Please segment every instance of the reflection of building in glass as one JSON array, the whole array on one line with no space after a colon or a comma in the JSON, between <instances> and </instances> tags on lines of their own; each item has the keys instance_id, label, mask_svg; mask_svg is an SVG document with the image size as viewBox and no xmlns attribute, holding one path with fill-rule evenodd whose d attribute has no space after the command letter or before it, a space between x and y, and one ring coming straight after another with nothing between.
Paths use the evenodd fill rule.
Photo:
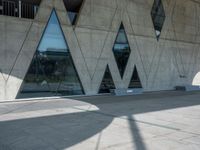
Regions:
<instances>
[{"instance_id":1,"label":"reflection of building in glass","mask_svg":"<svg viewBox=\"0 0 200 150\"><path fill-rule=\"evenodd\" d=\"M107 66L105 71L104 76L99 89L99 93L110 93L111 88L112 89L115 89L115 86L113 81L112 76L110 72L109 67Z\"/></svg>"},{"instance_id":2,"label":"reflection of building in glass","mask_svg":"<svg viewBox=\"0 0 200 150\"><path fill-rule=\"evenodd\" d=\"M126 67L129 57L131 50L130 52L130 48L126 35L125 30L123 24L121 24L120 27L119 31L117 35L116 40L114 44L113 51L118 67L121 77L123 77L124 72L126 68Z\"/></svg>"},{"instance_id":3,"label":"reflection of building in glass","mask_svg":"<svg viewBox=\"0 0 200 150\"><path fill-rule=\"evenodd\" d=\"M154 2L151 13L152 18L155 31L157 39L158 41L161 33L161 32L165 19L165 12L163 7L162 0L154 0Z\"/></svg>"},{"instance_id":4,"label":"reflection of building in glass","mask_svg":"<svg viewBox=\"0 0 200 150\"><path fill-rule=\"evenodd\" d=\"M33 59L32 63L26 76L24 84L22 89L22 93L32 92L46 92L46 95L78 95L83 94L83 90L72 60L67 44L65 40L56 15L55 11L53 11L50 18L43 36L37 50ZM44 38L48 38L48 41L45 39Z\"/></svg>"},{"instance_id":5,"label":"reflection of building in glass","mask_svg":"<svg viewBox=\"0 0 200 150\"><path fill-rule=\"evenodd\" d=\"M38 10L40 2L42 1L40 0L33 0L35 1L29 0L0 0L0 14L3 15L17 17L21 18L25 18L34 19L35 16Z\"/></svg>"},{"instance_id":6,"label":"reflection of building in glass","mask_svg":"<svg viewBox=\"0 0 200 150\"><path fill-rule=\"evenodd\" d=\"M0 100L8 100L15 99L17 95L22 95L31 98L33 94L42 97L42 95L76 95L78 94L95 95L99 93L107 93L114 88L121 93L131 87L130 91L149 91L172 90L177 86L189 85L194 84L198 86L200 79L196 78L194 83L191 82L196 74L199 70L198 31L198 3L195 1L188 1L183 4L180 0L175 3L159 0L153 0L148 4L143 0L138 1L93 0L0 0L0 90ZM169 5L173 12L165 11ZM165 22L166 16L168 16L167 22Z\"/></svg>"},{"instance_id":7,"label":"reflection of building in glass","mask_svg":"<svg viewBox=\"0 0 200 150\"><path fill-rule=\"evenodd\" d=\"M134 66L134 68L133 72L129 86L129 88L142 88L142 86L139 75L138 74L136 66Z\"/></svg>"}]
</instances>

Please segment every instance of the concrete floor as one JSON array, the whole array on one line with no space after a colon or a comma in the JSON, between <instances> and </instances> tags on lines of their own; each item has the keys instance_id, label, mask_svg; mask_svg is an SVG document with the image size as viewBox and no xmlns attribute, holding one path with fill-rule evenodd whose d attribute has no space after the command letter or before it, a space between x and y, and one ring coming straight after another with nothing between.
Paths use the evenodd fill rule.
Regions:
<instances>
[{"instance_id":1,"label":"concrete floor","mask_svg":"<svg viewBox=\"0 0 200 150\"><path fill-rule=\"evenodd\" d=\"M14 102L0 103L0 150L61 150L65 149L80 150L105 150L109 149L114 150L200 150L200 92L161 92L159 93L151 93L142 95L122 97L108 96L89 97L67 98Z\"/></svg>"}]
</instances>

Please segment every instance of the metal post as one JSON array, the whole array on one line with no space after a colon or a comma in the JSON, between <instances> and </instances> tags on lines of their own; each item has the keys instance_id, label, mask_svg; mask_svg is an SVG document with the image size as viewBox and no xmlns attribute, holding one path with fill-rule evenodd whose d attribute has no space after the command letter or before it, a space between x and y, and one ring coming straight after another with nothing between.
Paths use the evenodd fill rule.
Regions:
<instances>
[{"instance_id":1,"label":"metal post","mask_svg":"<svg viewBox=\"0 0 200 150\"><path fill-rule=\"evenodd\" d=\"M38 10L38 6L36 5L34 5L34 17L35 17Z\"/></svg>"},{"instance_id":2,"label":"metal post","mask_svg":"<svg viewBox=\"0 0 200 150\"><path fill-rule=\"evenodd\" d=\"M19 18L21 18L21 0L19 0Z\"/></svg>"}]
</instances>

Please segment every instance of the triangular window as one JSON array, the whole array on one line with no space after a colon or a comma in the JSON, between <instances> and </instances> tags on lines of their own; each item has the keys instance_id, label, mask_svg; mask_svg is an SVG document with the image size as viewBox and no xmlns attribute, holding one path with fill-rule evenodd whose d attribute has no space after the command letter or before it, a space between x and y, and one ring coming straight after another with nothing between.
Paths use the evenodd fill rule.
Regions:
<instances>
[{"instance_id":1,"label":"triangular window","mask_svg":"<svg viewBox=\"0 0 200 150\"><path fill-rule=\"evenodd\" d=\"M31 64L27 74L24 80L24 83L22 89L22 93L37 93L38 96L67 95L80 95L84 93L77 73L70 53L69 48L64 36L58 19L55 10L53 10L41 40L34 56Z\"/></svg>"},{"instance_id":2,"label":"triangular window","mask_svg":"<svg viewBox=\"0 0 200 150\"><path fill-rule=\"evenodd\" d=\"M115 86L113 81L112 76L110 72L109 67L107 66L105 71L103 79L101 84L100 87L99 93L110 93L111 88L112 89L115 89Z\"/></svg>"},{"instance_id":3,"label":"triangular window","mask_svg":"<svg viewBox=\"0 0 200 150\"><path fill-rule=\"evenodd\" d=\"M127 37L125 31L123 24L121 24L114 44L113 51L118 67L121 77L123 77L124 72L126 68L127 63L131 52Z\"/></svg>"},{"instance_id":4,"label":"triangular window","mask_svg":"<svg viewBox=\"0 0 200 150\"><path fill-rule=\"evenodd\" d=\"M142 88L142 85L138 74L136 66L135 65L134 69L131 79L129 86L129 88Z\"/></svg>"}]
</instances>

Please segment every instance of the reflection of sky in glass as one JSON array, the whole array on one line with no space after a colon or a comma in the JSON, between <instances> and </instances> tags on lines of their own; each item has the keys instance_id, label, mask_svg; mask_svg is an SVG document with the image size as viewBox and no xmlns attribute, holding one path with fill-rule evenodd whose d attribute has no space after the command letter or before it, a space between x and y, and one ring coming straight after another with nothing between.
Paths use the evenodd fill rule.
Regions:
<instances>
[{"instance_id":1,"label":"reflection of sky in glass","mask_svg":"<svg viewBox=\"0 0 200 150\"><path fill-rule=\"evenodd\" d=\"M124 30L120 30L120 32L118 34L116 41L116 43L128 43L125 33L125 31Z\"/></svg>"},{"instance_id":2,"label":"reflection of sky in glass","mask_svg":"<svg viewBox=\"0 0 200 150\"><path fill-rule=\"evenodd\" d=\"M41 52L47 51L47 50L51 51L55 51L59 52L59 51L63 52L64 51L66 52L68 50L68 46L67 45L63 34L57 17L55 11L53 10L46 28L40 43L38 49Z\"/></svg>"}]
</instances>

